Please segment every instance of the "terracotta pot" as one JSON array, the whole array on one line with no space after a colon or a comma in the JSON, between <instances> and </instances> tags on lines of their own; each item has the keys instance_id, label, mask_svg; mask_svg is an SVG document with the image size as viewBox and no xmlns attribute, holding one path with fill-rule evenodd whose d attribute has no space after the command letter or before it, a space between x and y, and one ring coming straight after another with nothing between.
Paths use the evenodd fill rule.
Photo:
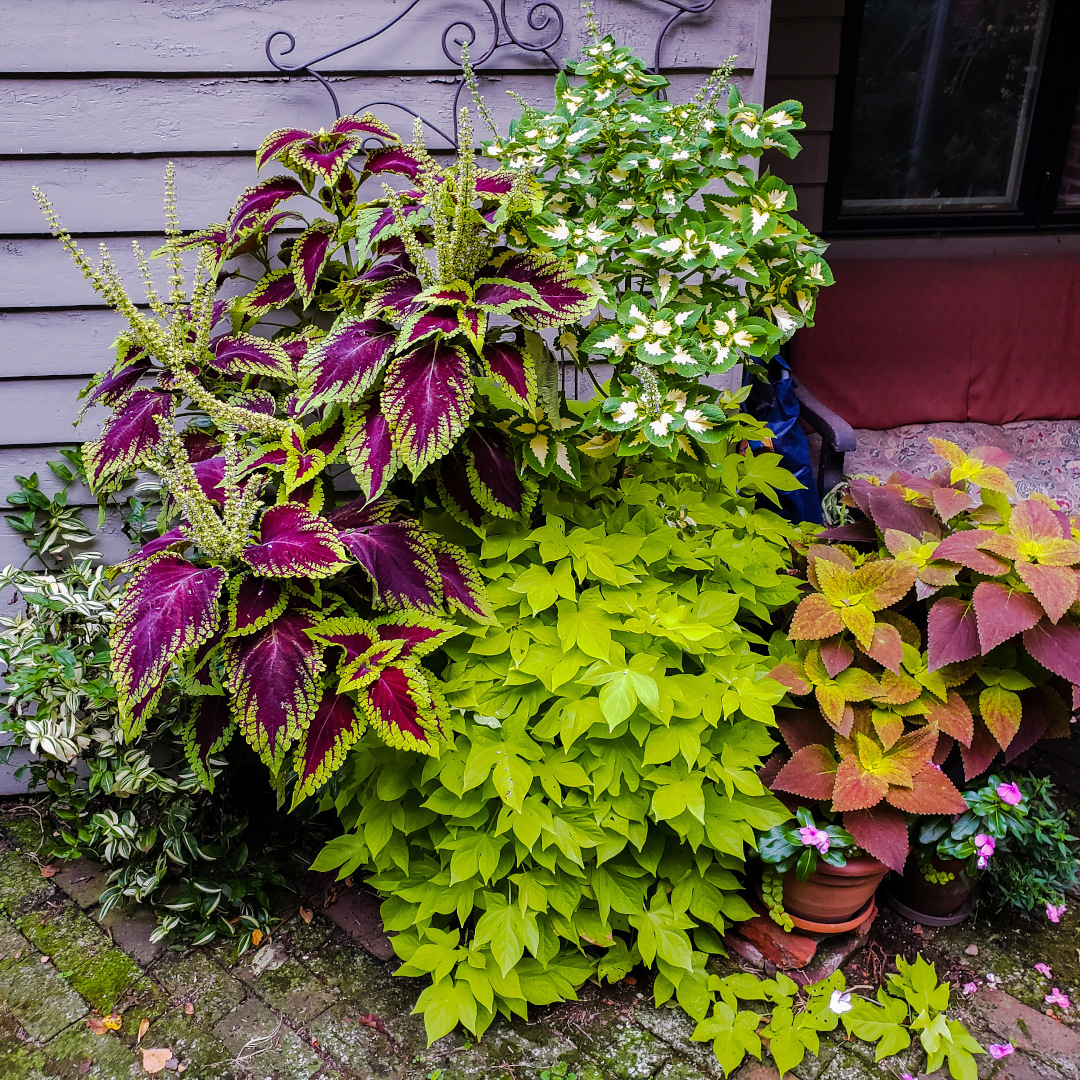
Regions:
<instances>
[{"instance_id":1,"label":"terracotta pot","mask_svg":"<svg viewBox=\"0 0 1080 1080\"><path fill-rule=\"evenodd\" d=\"M793 869L783 876L783 906L791 915L820 924L845 924L866 907L888 870L886 865L869 855L849 859L844 867L835 867L819 860L815 871L804 881L799 881Z\"/></svg>"},{"instance_id":2,"label":"terracotta pot","mask_svg":"<svg viewBox=\"0 0 1080 1080\"><path fill-rule=\"evenodd\" d=\"M897 881L893 891L898 899L913 912L935 918L949 917L960 910L968 900L977 885L975 879L965 876L964 869L966 864L964 860L943 860L936 856L931 859L934 870L954 874L953 880L943 885L927 881L920 868L916 853L913 849L907 860L902 877Z\"/></svg>"}]
</instances>

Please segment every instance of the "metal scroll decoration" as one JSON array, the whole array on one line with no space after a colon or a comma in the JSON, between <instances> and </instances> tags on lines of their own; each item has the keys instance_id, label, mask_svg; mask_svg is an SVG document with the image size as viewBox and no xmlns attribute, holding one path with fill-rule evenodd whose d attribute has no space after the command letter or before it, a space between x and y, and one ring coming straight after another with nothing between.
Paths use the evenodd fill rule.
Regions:
<instances>
[{"instance_id":1,"label":"metal scroll decoration","mask_svg":"<svg viewBox=\"0 0 1080 1080\"><path fill-rule=\"evenodd\" d=\"M474 0L479 12L475 23L461 16L453 18L443 29L440 40L442 52L458 73L452 100L453 130L449 133L405 105L391 100L370 100L350 112L360 113L375 107L390 107L418 118L456 150L458 143L458 104L465 85L461 73L462 49L469 48L472 67L479 72L501 50L511 48L544 57L555 73L562 68L552 52L562 38L565 27L564 15L554 0L535 0L524 13L524 21L534 36L530 41L513 29L507 15L508 0ZM291 31L279 29L267 38L265 49L268 60L277 70L287 75L313 78L325 89L330 98L336 117L343 115L340 103L329 76L319 69L329 61L378 38L408 16L424 0L411 0L397 15L379 28L357 39L332 48L305 62L290 64L284 58L293 54L297 40ZM653 72L659 72L664 37L681 17L706 13L717 0L654 0L674 10L657 34L653 54ZM478 41L487 43L473 53Z\"/></svg>"}]
</instances>

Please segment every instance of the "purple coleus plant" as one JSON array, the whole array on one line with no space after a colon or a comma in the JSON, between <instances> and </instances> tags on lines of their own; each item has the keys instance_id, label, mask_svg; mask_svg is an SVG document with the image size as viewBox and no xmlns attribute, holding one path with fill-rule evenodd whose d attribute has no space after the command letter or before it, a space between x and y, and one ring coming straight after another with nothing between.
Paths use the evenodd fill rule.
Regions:
<instances>
[{"instance_id":1,"label":"purple coleus plant","mask_svg":"<svg viewBox=\"0 0 1080 1080\"><path fill-rule=\"evenodd\" d=\"M95 287L129 319L112 368L88 387L88 401L113 410L99 437L83 448L89 482L102 498L144 469L159 475L164 493L162 533L116 568L130 573L113 633L113 669L122 721L132 735L148 724L172 674L198 703L184 733L191 764L210 783L208 761L238 730L299 802L325 782L366 727L395 747L438 754L445 707L424 658L454 631L455 615L486 621L491 613L478 573L447 532L529 512L537 490L516 424L536 411L540 330L583 319L595 302L590 286L554 255L512 243L538 192L525 172L478 170L471 150L441 169L417 139L405 146L371 114L341 119L328 131L277 130L256 155L260 169L275 162L289 170L243 191L225 222L185 237L172 229L162 250L170 269L170 297L149 294L149 314L134 306L109 261L95 267L83 256L41 196L51 223ZM199 258L193 287L185 291L183 257ZM166 217L176 220L170 168ZM246 278L255 285L237 296L234 283ZM466 115L461 144L471 147Z\"/></svg>"}]
</instances>

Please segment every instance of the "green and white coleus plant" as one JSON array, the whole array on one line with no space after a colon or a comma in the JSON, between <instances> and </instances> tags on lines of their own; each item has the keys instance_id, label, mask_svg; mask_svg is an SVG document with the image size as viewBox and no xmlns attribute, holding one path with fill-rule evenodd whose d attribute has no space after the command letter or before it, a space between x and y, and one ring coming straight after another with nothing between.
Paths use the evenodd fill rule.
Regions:
<instances>
[{"instance_id":1,"label":"green and white coleus plant","mask_svg":"<svg viewBox=\"0 0 1080 1080\"><path fill-rule=\"evenodd\" d=\"M738 364L758 365L799 328L812 322L817 292L833 279L822 257L825 245L791 216L797 205L793 188L768 172L758 178L748 161L771 149L793 158L800 148L792 132L803 128L800 103L788 100L767 109L745 103L729 80L730 64L716 73L690 103L676 104L661 96L669 81L648 71L641 59L606 36L584 50L584 59L566 69L584 81L573 85L566 73L556 79L554 110L546 113L527 106L506 137L487 142L485 152L509 167L534 169L547 194L545 206L514 239L547 249L595 280L603 301L593 317L562 329L556 340L565 357L587 370L591 363L613 364L613 375L585 428L592 437L582 448L591 454L635 455L648 448L681 450L698 457L699 445L724 439L726 399L702 384L703 377L722 375ZM726 90L726 109L718 102Z\"/></svg>"}]
</instances>

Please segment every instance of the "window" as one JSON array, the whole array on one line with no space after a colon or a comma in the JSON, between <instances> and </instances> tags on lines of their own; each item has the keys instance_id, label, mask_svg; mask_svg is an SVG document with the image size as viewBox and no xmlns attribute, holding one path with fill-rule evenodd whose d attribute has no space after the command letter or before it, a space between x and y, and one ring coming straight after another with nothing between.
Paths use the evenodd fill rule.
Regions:
<instances>
[{"instance_id":1,"label":"window","mask_svg":"<svg viewBox=\"0 0 1080 1080\"><path fill-rule=\"evenodd\" d=\"M999 229L1027 230L1080 224L1080 0L849 0L845 19L824 223L830 233L936 232Z\"/></svg>"}]
</instances>

